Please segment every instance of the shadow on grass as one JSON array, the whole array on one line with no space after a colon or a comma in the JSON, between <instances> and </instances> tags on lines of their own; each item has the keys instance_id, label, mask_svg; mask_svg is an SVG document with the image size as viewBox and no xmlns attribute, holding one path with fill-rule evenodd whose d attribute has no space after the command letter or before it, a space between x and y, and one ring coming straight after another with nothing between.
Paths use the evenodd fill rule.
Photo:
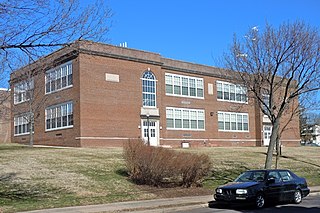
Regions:
<instances>
[{"instance_id":1,"label":"shadow on grass","mask_svg":"<svg viewBox=\"0 0 320 213\"><path fill-rule=\"evenodd\" d=\"M119 168L121 169L117 169L115 173L118 175L122 176L123 177L129 177L129 175L127 169L123 168Z\"/></svg>"},{"instance_id":2,"label":"shadow on grass","mask_svg":"<svg viewBox=\"0 0 320 213\"><path fill-rule=\"evenodd\" d=\"M38 187L30 187L18 182L14 182L17 175L17 173L7 173L9 174L4 174L0 175L0 198L4 199L13 200L28 200L31 198L38 197L39 195L39 191Z\"/></svg>"},{"instance_id":3,"label":"shadow on grass","mask_svg":"<svg viewBox=\"0 0 320 213\"><path fill-rule=\"evenodd\" d=\"M320 168L320 165L306 161L299 159L298 159L294 157L286 156L283 155L279 157L281 158L288 159L298 162L307 164L313 166ZM265 155L267 155L267 153L259 152L257 152L257 153ZM275 157L275 154L274 155Z\"/></svg>"},{"instance_id":4,"label":"shadow on grass","mask_svg":"<svg viewBox=\"0 0 320 213\"><path fill-rule=\"evenodd\" d=\"M7 144L4 144L0 145L0 151L12 151L25 149L29 149L31 147L24 145L19 145Z\"/></svg>"},{"instance_id":5,"label":"shadow on grass","mask_svg":"<svg viewBox=\"0 0 320 213\"><path fill-rule=\"evenodd\" d=\"M63 192L58 188L48 187L42 184L29 184L21 182L17 179L17 173L8 173L6 174L1 174L0 177L0 203L3 203L13 201L19 201L36 200L50 197L50 195L59 193Z\"/></svg>"},{"instance_id":6,"label":"shadow on grass","mask_svg":"<svg viewBox=\"0 0 320 213\"><path fill-rule=\"evenodd\" d=\"M298 159L294 157L285 156L281 156L281 158L289 159L297 162L300 162L310 165L320 168L320 165L306 161Z\"/></svg>"},{"instance_id":7,"label":"shadow on grass","mask_svg":"<svg viewBox=\"0 0 320 213\"><path fill-rule=\"evenodd\" d=\"M238 165L234 165L234 167L229 169L225 169L213 170L211 171L211 175L205 180L216 182L217 184L217 185L229 183L228 182L234 181L235 178L243 172L249 170L249 168L245 166L236 164Z\"/></svg>"}]
</instances>

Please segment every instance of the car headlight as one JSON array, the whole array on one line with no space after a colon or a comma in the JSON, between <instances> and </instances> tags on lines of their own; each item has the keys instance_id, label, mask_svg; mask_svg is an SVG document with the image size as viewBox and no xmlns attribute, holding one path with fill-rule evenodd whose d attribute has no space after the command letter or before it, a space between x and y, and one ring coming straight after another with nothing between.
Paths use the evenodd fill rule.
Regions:
<instances>
[{"instance_id":1,"label":"car headlight","mask_svg":"<svg viewBox=\"0 0 320 213\"><path fill-rule=\"evenodd\" d=\"M247 194L247 189L237 189L236 192L236 194Z\"/></svg>"},{"instance_id":2,"label":"car headlight","mask_svg":"<svg viewBox=\"0 0 320 213\"><path fill-rule=\"evenodd\" d=\"M216 193L222 194L222 189L218 188L217 190L216 188Z\"/></svg>"}]
</instances>

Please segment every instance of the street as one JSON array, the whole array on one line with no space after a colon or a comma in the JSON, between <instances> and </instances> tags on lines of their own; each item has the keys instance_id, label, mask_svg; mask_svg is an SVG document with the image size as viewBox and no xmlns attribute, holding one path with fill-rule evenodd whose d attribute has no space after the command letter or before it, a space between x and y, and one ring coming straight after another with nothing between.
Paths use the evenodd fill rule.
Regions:
<instances>
[{"instance_id":1,"label":"street","mask_svg":"<svg viewBox=\"0 0 320 213\"><path fill-rule=\"evenodd\" d=\"M297 205L293 204L285 204L273 206L268 206L260 210L255 209L250 207L237 207L233 208L228 206L223 208L219 207L220 208L216 207L215 203L213 202L210 204L202 205L198 205L178 207L167 208L156 210L152 210L138 211L139 213L158 212L167 213L171 212L178 213L204 213L219 212L228 213L245 212L249 213L250 212L270 212L274 213L278 212L285 213L299 212L316 213L320 212L320 195L313 195L303 199L302 203Z\"/></svg>"}]
</instances>

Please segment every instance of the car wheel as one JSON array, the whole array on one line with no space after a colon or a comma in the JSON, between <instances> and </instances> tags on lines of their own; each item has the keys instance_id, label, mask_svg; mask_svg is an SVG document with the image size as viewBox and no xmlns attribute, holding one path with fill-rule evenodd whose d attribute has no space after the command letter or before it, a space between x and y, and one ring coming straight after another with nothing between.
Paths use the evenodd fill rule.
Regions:
<instances>
[{"instance_id":1,"label":"car wheel","mask_svg":"<svg viewBox=\"0 0 320 213\"><path fill-rule=\"evenodd\" d=\"M297 204L301 203L302 199L302 195L300 190L296 190L294 193L294 200L293 200L295 204Z\"/></svg>"},{"instance_id":2,"label":"car wheel","mask_svg":"<svg viewBox=\"0 0 320 213\"><path fill-rule=\"evenodd\" d=\"M258 208L263 208L265 205L265 199L263 195L262 194L258 194L255 201L255 206Z\"/></svg>"}]
</instances>

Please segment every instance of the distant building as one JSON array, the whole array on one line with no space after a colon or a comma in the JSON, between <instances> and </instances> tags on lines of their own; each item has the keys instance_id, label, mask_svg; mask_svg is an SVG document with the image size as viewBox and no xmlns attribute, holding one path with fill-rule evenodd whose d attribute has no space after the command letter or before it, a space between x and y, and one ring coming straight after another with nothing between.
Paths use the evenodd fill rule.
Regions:
<instances>
[{"instance_id":1,"label":"distant building","mask_svg":"<svg viewBox=\"0 0 320 213\"><path fill-rule=\"evenodd\" d=\"M303 143L307 144L312 143L316 143L314 144L320 145L320 126L317 124L307 124L301 131L301 139Z\"/></svg>"},{"instance_id":2,"label":"distant building","mask_svg":"<svg viewBox=\"0 0 320 213\"><path fill-rule=\"evenodd\" d=\"M86 41L77 41L73 45L61 49L43 58L38 61L11 74L12 121L12 141L18 143L27 143L30 129L30 124L25 115L30 113L27 109L30 104L30 98L29 89L41 95L31 104L39 105L38 111L34 113L35 120L34 127L34 144L81 147L96 146L121 146L130 139L141 139L153 146L163 146L180 147L181 145L194 147L199 146L264 146L269 144L272 127L268 118L262 114L255 100L250 97L245 86L233 82L229 79L234 73L219 68L191 63L165 58L158 54L154 53ZM282 135L281 142L283 146L296 146L300 144L299 127L299 117L294 117ZM35 71L31 78L26 76L26 71Z\"/></svg>"},{"instance_id":3,"label":"distant building","mask_svg":"<svg viewBox=\"0 0 320 213\"><path fill-rule=\"evenodd\" d=\"M10 143L11 141L11 122L10 117L11 119L10 102L10 91L7 89L0 88L0 143Z\"/></svg>"},{"instance_id":4,"label":"distant building","mask_svg":"<svg viewBox=\"0 0 320 213\"><path fill-rule=\"evenodd\" d=\"M312 139L313 143L317 143L315 144L320 145L320 126L318 125L314 125L312 128Z\"/></svg>"}]
</instances>

